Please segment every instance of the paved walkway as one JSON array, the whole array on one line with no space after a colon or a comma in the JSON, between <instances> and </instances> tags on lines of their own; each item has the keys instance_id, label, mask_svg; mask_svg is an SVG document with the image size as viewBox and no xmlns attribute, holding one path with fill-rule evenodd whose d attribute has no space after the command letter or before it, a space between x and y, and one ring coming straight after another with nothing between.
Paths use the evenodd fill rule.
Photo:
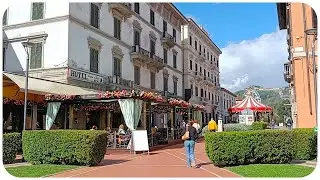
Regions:
<instances>
[{"instance_id":1,"label":"paved walkway","mask_svg":"<svg viewBox=\"0 0 320 180\"><path fill-rule=\"evenodd\" d=\"M205 153L204 142L196 144L196 152L195 152L197 164L201 167L196 169L187 168L185 158L184 150L181 144L168 147L164 149L150 152L150 155L145 154L127 155L106 155L104 160L97 166L93 167L87 167L67 172L61 174L57 174L51 177L239 177L239 176L225 169L216 167L211 164Z\"/></svg>"}]
</instances>

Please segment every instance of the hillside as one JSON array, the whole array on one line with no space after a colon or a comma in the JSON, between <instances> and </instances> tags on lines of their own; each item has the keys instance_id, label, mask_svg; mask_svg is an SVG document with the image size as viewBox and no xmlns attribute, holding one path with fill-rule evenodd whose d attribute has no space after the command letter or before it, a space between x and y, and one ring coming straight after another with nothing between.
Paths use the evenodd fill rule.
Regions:
<instances>
[{"instance_id":1,"label":"hillside","mask_svg":"<svg viewBox=\"0 0 320 180\"><path fill-rule=\"evenodd\" d=\"M283 122L284 116L284 115L288 116L291 114L290 110L290 106L289 106L285 104L290 104L290 100L289 99L290 95L289 88L264 88L260 86L254 86L256 90L259 94L261 99L261 102L264 104L272 107L277 122ZM244 96L245 90L240 90L236 92L234 93L242 98L244 98Z\"/></svg>"}]
</instances>

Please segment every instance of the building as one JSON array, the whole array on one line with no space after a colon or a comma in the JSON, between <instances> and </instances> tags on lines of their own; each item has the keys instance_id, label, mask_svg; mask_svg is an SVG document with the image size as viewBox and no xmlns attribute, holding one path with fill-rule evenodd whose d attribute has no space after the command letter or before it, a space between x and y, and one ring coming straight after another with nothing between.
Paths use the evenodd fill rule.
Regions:
<instances>
[{"instance_id":1,"label":"building","mask_svg":"<svg viewBox=\"0 0 320 180\"><path fill-rule=\"evenodd\" d=\"M221 86L221 91L220 95L221 103L220 103L222 111L221 112L221 116L223 123L237 122L238 118L237 119L237 115L230 116L228 109L235 105L236 105L236 101L237 95L236 95L228 90L222 87Z\"/></svg>"},{"instance_id":2,"label":"building","mask_svg":"<svg viewBox=\"0 0 320 180\"><path fill-rule=\"evenodd\" d=\"M190 102L195 103L200 103L206 106L206 111L202 115L202 123L206 124L211 118L218 119L219 109L218 110L219 100L219 92L220 88L219 75L219 57L222 52L214 43L209 36L209 35L202 26L198 26L193 20L189 18L187 25L182 26L183 51L184 67L184 85L185 89L191 89L191 95Z\"/></svg>"},{"instance_id":3,"label":"building","mask_svg":"<svg viewBox=\"0 0 320 180\"><path fill-rule=\"evenodd\" d=\"M4 41L3 58L4 71L10 72L21 73L26 70L26 53L21 42L28 41L33 43L29 51L30 55L29 75L34 77L94 90L137 89L158 92L165 96L183 98L184 94L183 81L183 55L180 26L185 25L189 22L175 7L172 3L90 3L44 2L33 3L23 2L15 6L9 7L6 11L3 18Z\"/></svg>"},{"instance_id":4,"label":"building","mask_svg":"<svg viewBox=\"0 0 320 180\"><path fill-rule=\"evenodd\" d=\"M316 125L317 105L316 99L317 97L316 79L318 52L317 39L316 35L317 31L317 16L314 10L306 4L300 3L277 3L279 26L281 30L286 29L287 33L288 55L288 62L284 64L284 80L289 83L291 94L291 107L293 123L293 126L297 128L311 128Z\"/></svg>"}]
</instances>

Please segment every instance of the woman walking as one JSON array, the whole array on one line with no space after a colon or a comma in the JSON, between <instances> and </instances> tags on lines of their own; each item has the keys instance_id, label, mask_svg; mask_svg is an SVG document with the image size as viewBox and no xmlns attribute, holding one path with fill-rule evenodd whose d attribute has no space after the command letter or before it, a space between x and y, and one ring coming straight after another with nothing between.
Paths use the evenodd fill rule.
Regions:
<instances>
[{"instance_id":1,"label":"woman walking","mask_svg":"<svg viewBox=\"0 0 320 180\"><path fill-rule=\"evenodd\" d=\"M184 145L186 153L187 165L190 169L190 167L197 168L195 160L194 150L195 148L195 143L198 137L198 134L196 128L192 127L193 123L191 120L187 125L187 127L185 130L184 134L182 138L183 141L184 139Z\"/></svg>"}]
</instances>

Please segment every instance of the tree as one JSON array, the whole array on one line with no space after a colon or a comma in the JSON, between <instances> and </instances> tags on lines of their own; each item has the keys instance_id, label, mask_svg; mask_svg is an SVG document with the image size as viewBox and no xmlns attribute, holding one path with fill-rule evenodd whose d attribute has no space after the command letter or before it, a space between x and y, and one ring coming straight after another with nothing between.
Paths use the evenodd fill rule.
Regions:
<instances>
[{"instance_id":1,"label":"tree","mask_svg":"<svg viewBox=\"0 0 320 180\"><path fill-rule=\"evenodd\" d=\"M291 114L291 110L290 106L287 105L290 104L290 101L286 99L284 100L279 101L275 104L274 108L274 112L276 116L276 121L279 123L283 123L285 121L284 116L290 116Z\"/></svg>"}]
</instances>

